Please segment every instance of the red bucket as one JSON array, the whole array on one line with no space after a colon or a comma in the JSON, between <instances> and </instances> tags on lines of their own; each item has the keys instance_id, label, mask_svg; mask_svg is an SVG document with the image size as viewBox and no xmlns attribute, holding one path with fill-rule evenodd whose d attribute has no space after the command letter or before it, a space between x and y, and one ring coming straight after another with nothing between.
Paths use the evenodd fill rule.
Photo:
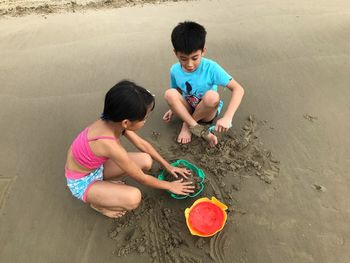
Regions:
<instances>
[{"instance_id":1,"label":"red bucket","mask_svg":"<svg viewBox=\"0 0 350 263\"><path fill-rule=\"evenodd\" d=\"M192 235L195 235L204 237L208 237L213 235L220 231L224 226L227 219L227 215L225 210L227 210L227 206L220 202L213 196L210 201L207 197L201 198L195 201L191 207L185 210L185 216L187 225Z\"/></svg>"}]
</instances>

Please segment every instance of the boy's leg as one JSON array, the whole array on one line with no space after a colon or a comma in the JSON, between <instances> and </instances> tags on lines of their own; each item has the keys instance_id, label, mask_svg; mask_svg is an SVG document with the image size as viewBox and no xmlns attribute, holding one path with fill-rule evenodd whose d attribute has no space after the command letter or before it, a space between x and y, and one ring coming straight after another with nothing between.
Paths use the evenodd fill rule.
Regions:
<instances>
[{"instance_id":1,"label":"boy's leg","mask_svg":"<svg viewBox=\"0 0 350 263\"><path fill-rule=\"evenodd\" d=\"M182 120L183 120L183 124L180 132L177 139L177 142L184 144L185 144L191 141L191 135L192 135L189 129L189 126L195 126L197 123L193 118L191 115L192 110L189 104L176 89L168 89L165 93L164 97L172 111Z\"/></svg>"},{"instance_id":2,"label":"boy's leg","mask_svg":"<svg viewBox=\"0 0 350 263\"><path fill-rule=\"evenodd\" d=\"M210 90L206 92L201 101L197 106L192 116L196 121L210 122L211 121L216 117L217 111L220 101L220 97L218 93L218 92ZM212 133L208 133L205 138L209 143L211 146L215 146L218 142L218 141L217 137L213 134Z\"/></svg>"},{"instance_id":3,"label":"boy's leg","mask_svg":"<svg viewBox=\"0 0 350 263\"><path fill-rule=\"evenodd\" d=\"M169 105L176 115L178 115L184 122L177 141L180 143L187 143L191 141L191 133L189 128L199 124L196 122L200 120L205 121L210 121L215 118L220 101L219 93L211 90L206 92L201 101L196 108L192 115L190 114L191 108L187 102L176 89L168 89L165 94L165 98ZM212 146L217 144L217 138L214 134L209 134L206 139L210 144Z\"/></svg>"},{"instance_id":4,"label":"boy's leg","mask_svg":"<svg viewBox=\"0 0 350 263\"><path fill-rule=\"evenodd\" d=\"M164 97L172 111L182 120L187 123L191 127L196 125L197 123L193 118L191 113L190 113L192 109L188 103L176 89L168 89L165 93Z\"/></svg>"},{"instance_id":5,"label":"boy's leg","mask_svg":"<svg viewBox=\"0 0 350 263\"><path fill-rule=\"evenodd\" d=\"M216 117L217 111L220 101L220 97L218 93L218 92L210 90L206 92L202 99L195 109L192 116L194 120L199 121L207 122L211 121Z\"/></svg>"}]
</instances>

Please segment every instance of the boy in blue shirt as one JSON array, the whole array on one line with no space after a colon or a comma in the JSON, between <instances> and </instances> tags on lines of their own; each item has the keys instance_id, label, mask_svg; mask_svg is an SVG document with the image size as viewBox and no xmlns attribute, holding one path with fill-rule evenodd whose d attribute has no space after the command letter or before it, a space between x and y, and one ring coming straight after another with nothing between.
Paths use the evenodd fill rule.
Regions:
<instances>
[{"instance_id":1,"label":"boy in blue shirt","mask_svg":"<svg viewBox=\"0 0 350 263\"><path fill-rule=\"evenodd\" d=\"M176 140L180 143L185 144L190 142L192 134L202 137L207 140L210 145L214 146L218 143L218 139L214 134L207 131L197 122L210 123L220 114L223 104L217 91L218 86L226 87L232 91L231 98L226 111L221 118L218 119L215 126L215 130L219 132L227 131L232 125L232 119L241 101L244 94L244 90L241 85L230 76L220 65L213 61L203 57L206 51L205 47L206 31L204 27L196 22L186 21L177 25L172 31L171 38L175 54L179 61L170 68L170 84L171 88L166 91L164 96L170 108L163 116L164 121L169 122L174 114L178 116L183 122L182 128Z\"/></svg>"}]
</instances>

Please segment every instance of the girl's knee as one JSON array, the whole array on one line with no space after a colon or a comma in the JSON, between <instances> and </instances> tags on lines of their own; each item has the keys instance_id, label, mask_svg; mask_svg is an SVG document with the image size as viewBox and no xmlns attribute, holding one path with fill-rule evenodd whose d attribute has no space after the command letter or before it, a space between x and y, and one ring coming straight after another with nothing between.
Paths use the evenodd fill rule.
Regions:
<instances>
[{"instance_id":1,"label":"girl's knee","mask_svg":"<svg viewBox=\"0 0 350 263\"><path fill-rule=\"evenodd\" d=\"M145 171L147 171L151 169L153 161L152 157L148 154L147 153L143 153L144 157L143 155L143 160L141 169Z\"/></svg>"},{"instance_id":2,"label":"girl's knee","mask_svg":"<svg viewBox=\"0 0 350 263\"><path fill-rule=\"evenodd\" d=\"M216 107L219 105L220 99L219 93L215 91L211 90L210 90L208 91L207 91L202 99L206 106L215 108Z\"/></svg>"},{"instance_id":3,"label":"girl's knee","mask_svg":"<svg viewBox=\"0 0 350 263\"><path fill-rule=\"evenodd\" d=\"M141 192L138 188L134 187L133 187L129 190L128 191L128 195L126 209L128 210L132 210L136 209L139 205L141 201L142 196Z\"/></svg>"}]
</instances>

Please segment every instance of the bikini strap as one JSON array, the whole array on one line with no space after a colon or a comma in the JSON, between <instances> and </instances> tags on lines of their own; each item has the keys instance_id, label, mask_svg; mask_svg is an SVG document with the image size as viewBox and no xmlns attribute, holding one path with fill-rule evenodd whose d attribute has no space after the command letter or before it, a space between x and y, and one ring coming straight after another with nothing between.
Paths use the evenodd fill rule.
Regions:
<instances>
[{"instance_id":1,"label":"bikini strap","mask_svg":"<svg viewBox=\"0 0 350 263\"><path fill-rule=\"evenodd\" d=\"M111 136L96 136L87 140L90 141L95 141L101 139L105 139L116 140L116 138Z\"/></svg>"},{"instance_id":2,"label":"bikini strap","mask_svg":"<svg viewBox=\"0 0 350 263\"><path fill-rule=\"evenodd\" d=\"M87 139L88 142L93 141L95 141L101 139L105 139L116 140L116 138L112 136L96 136L89 139L87 137L88 131L90 127L88 126L85 130L85 135Z\"/></svg>"}]
</instances>

